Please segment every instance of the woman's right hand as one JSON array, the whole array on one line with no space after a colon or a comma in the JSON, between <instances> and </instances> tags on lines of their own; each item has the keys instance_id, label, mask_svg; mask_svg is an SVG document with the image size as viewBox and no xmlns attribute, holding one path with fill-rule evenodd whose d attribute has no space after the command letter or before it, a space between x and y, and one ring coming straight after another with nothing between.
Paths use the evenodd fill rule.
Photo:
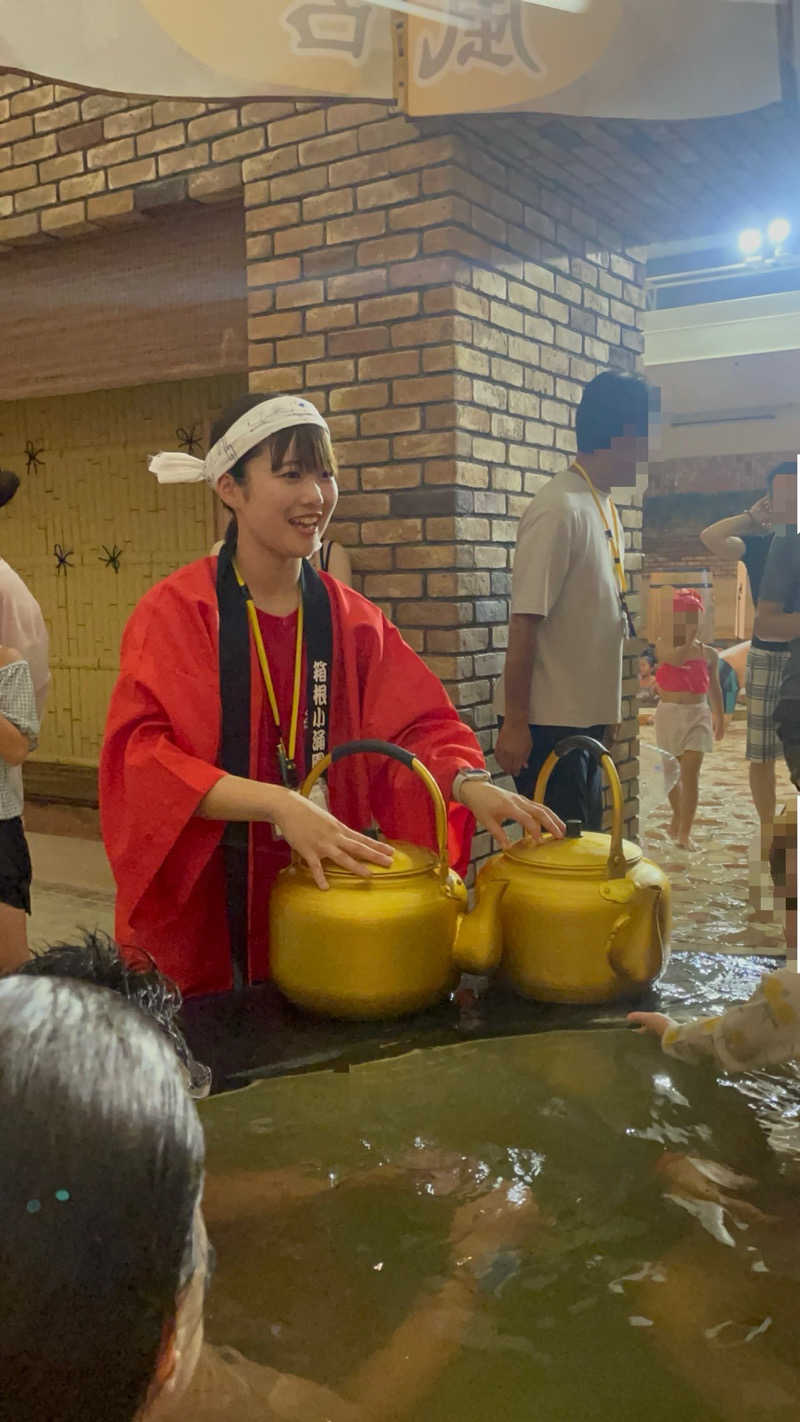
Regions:
<instances>
[{"instance_id":1,"label":"woman's right hand","mask_svg":"<svg viewBox=\"0 0 800 1422\"><path fill-rule=\"evenodd\" d=\"M283 790L280 804L275 807L274 821L289 844L307 865L317 886L323 890L329 887L323 868L322 860L327 860L361 877L368 878L370 874L369 863L388 868L393 858L393 847L352 830L329 813L296 791Z\"/></svg>"}]
</instances>

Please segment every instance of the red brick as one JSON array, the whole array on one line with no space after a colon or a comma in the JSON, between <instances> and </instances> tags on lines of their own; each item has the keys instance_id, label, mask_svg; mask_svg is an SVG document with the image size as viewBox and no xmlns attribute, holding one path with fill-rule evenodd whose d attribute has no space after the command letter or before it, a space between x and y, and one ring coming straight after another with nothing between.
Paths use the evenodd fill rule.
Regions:
<instances>
[{"instance_id":1,"label":"red brick","mask_svg":"<svg viewBox=\"0 0 800 1422\"><path fill-rule=\"evenodd\" d=\"M276 295L276 304L279 309L288 309L303 306L317 306L324 300L324 292L323 283L319 281L304 281L280 287Z\"/></svg>"},{"instance_id":2,"label":"red brick","mask_svg":"<svg viewBox=\"0 0 800 1422\"><path fill-rule=\"evenodd\" d=\"M286 202L262 208L251 208L247 210L245 220L246 232L270 231L285 227L295 226L299 222L301 214L299 202Z\"/></svg>"},{"instance_id":3,"label":"red brick","mask_svg":"<svg viewBox=\"0 0 800 1422\"><path fill-rule=\"evenodd\" d=\"M252 286L263 285L274 285L279 283L296 282L300 276L300 260L296 257L284 257L283 259L252 264L248 267L248 284Z\"/></svg>"},{"instance_id":4,"label":"red brick","mask_svg":"<svg viewBox=\"0 0 800 1422\"><path fill-rule=\"evenodd\" d=\"M136 151L138 156L149 156L173 148L182 147L185 143L186 138L185 127L184 123L176 123L171 125L146 132L136 137Z\"/></svg>"},{"instance_id":5,"label":"red brick","mask_svg":"<svg viewBox=\"0 0 800 1422\"><path fill-rule=\"evenodd\" d=\"M226 108L194 119L189 122L187 131L190 142L217 138L238 128L240 124L239 110L235 108Z\"/></svg>"},{"instance_id":6,"label":"red brick","mask_svg":"<svg viewBox=\"0 0 800 1422\"><path fill-rule=\"evenodd\" d=\"M329 337L329 352L331 356L360 355L387 349L389 345L388 327L370 327L333 333Z\"/></svg>"},{"instance_id":7,"label":"red brick","mask_svg":"<svg viewBox=\"0 0 800 1422\"><path fill-rule=\"evenodd\" d=\"M187 147L162 155L158 159L158 168L159 176L168 176L205 166L210 162L208 144L198 144L191 147Z\"/></svg>"},{"instance_id":8,"label":"red brick","mask_svg":"<svg viewBox=\"0 0 800 1422\"><path fill-rule=\"evenodd\" d=\"M304 221L318 220L349 213L353 211L353 197L352 192L346 189L324 192L307 198L303 201L302 208Z\"/></svg>"},{"instance_id":9,"label":"red brick","mask_svg":"<svg viewBox=\"0 0 800 1422\"><path fill-rule=\"evenodd\" d=\"M233 194L240 192L242 186L241 177L241 166L237 161L204 171L193 173L188 178L188 195L194 201L209 203L224 201Z\"/></svg>"},{"instance_id":10,"label":"red brick","mask_svg":"<svg viewBox=\"0 0 800 1422\"><path fill-rule=\"evenodd\" d=\"M28 139L33 136L34 131L32 119L25 117L0 124L0 143L9 144Z\"/></svg>"},{"instance_id":11,"label":"red brick","mask_svg":"<svg viewBox=\"0 0 800 1422\"><path fill-rule=\"evenodd\" d=\"M349 303L335 305L326 305L310 309L306 313L306 328L310 331L324 331L332 329L351 326L355 324L356 314L354 305Z\"/></svg>"},{"instance_id":12,"label":"red brick","mask_svg":"<svg viewBox=\"0 0 800 1422\"><path fill-rule=\"evenodd\" d=\"M37 112L34 116L34 128L36 133L48 133L78 123L80 119L80 111L79 104L75 101Z\"/></svg>"},{"instance_id":13,"label":"red brick","mask_svg":"<svg viewBox=\"0 0 800 1422\"><path fill-rule=\"evenodd\" d=\"M57 189L55 184L46 184L31 188L15 196L15 212L26 212L36 208L42 208L57 201Z\"/></svg>"},{"instance_id":14,"label":"red brick","mask_svg":"<svg viewBox=\"0 0 800 1422\"><path fill-rule=\"evenodd\" d=\"M419 297L417 293L410 292L360 301L358 312L359 322L363 324L386 321L396 321L416 313L419 308Z\"/></svg>"},{"instance_id":15,"label":"red brick","mask_svg":"<svg viewBox=\"0 0 800 1422\"><path fill-rule=\"evenodd\" d=\"M357 272L352 274L333 277L328 281L328 295L331 300L346 300L371 295L385 291L387 281L386 272L379 270Z\"/></svg>"},{"instance_id":16,"label":"red brick","mask_svg":"<svg viewBox=\"0 0 800 1422\"><path fill-rule=\"evenodd\" d=\"M278 364L298 364L302 362L322 360L326 353L326 345L324 336L307 335L294 339L279 340L276 344L276 359Z\"/></svg>"},{"instance_id":17,"label":"red brick","mask_svg":"<svg viewBox=\"0 0 800 1422\"><path fill-rule=\"evenodd\" d=\"M327 164L354 156L358 152L355 132L343 132L300 142L299 147L299 161L303 165Z\"/></svg>"},{"instance_id":18,"label":"red brick","mask_svg":"<svg viewBox=\"0 0 800 1422\"><path fill-rule=\"evenodd\" d=\"M103 139L103 125L100 119L92 122L79 124L75 127L62 130L57 134L57 143L59 151L63 153L75 151L81 149L89 149L101 143Z\"/></svg>"},{"instance_id":19,"label":"red brick","mask_svg":"<svg viewBox=\"0 0 800 1422\"><path fill-rule=\"evenodd\" d=\"M331 391L330 400L330 407L332 411L355 411L382 408L388 401L388 385L377 383L372 385L363 383L355 386L344 386Z\"/></svg>"},{"instance_id":20,"label":"red brick","mask_svg":"<svg viewBox=\"0 0 800 1422\"><path fill-rule=\"evenodd\" d=\"M146 158L123 164L117 167L113 167L107 170L108 181L109 187L113 189L134 186L153 181L156 176L156 164L154 159Z\"/></svg>"},{"instance_id":21,"label":"red brick","mask_svg":"<svg viewBox=\"0 0 800 1422\"><path fill-rule=\"evenodd\" d=\"M308 139L322 136L325 131L325 109L316 109L308 113L302 114L269 123L267 131L270 149L301 142Z\"/></svg>"},{"instance_id":22,"label":"red brick","mask_svg":"<svg viewBox=\"0 0 800 1422\"><path fill-rule=\"evenodd\" d=\"M344 385L352 383L355 378L355 367L353 362L349 360L330 360L307 366L306 372L308 383L314 383L321 386Z\"/></svg>"},{"instance_id":23,"label":"red brick","mask_svg":"<svg viewBox=\"0 0 800 1422\"><path fill-rule=\"evenodd\" d=\"M108 143L104 143L87 151L86 158L88 169L107 168L114 164L127 162L135 157L136 151L134 139L127 137Z\"/></svg>"},{"instance_id":24,"label":"red brick","mask_svg":"<svg viewBox=\"0 0 800 1422\"><path fill-rule=\"evenodd\" d=\"M354 249L352 245L343 245L332 248L326 248L306 254L303 258L303 272L306 277L317 276L335 278L341 274L352 271L354 264ZM332 290L329 282L329 294L332 298L339 294Z\"/></svg>"},{"instance_id":25,"label":"red brick","mask_svg":"<svg viewBox=\"0 0 800 1422\"><path fill-rule=\"evenodd\" d=\"M327 242L332 245L342 242L357 241L377 236L386 230L386 216L381 211L371 213L360 213L330 221L327 230Z\"/></svg>"},{"instance_id":26,"label":"red brick","mask_svg":"<svg viewBox=\"0 0 800 1422\"><path fill-rule=\"evenodd\" d=\"M305 383L302 366L294 368L282 366L271 370L257 370L251 372L249 381L250 389L267 394L277 394L291 393L304 390Z\"/></svg>"},{"instance_id":27,"label":"red brick","mask_svg":"<svg viewBox=\"0 0 800 1422\"><path fill-rule=\"evenodd\" d=\"M277 231L274 238L275 252L278 256L285 253L303 252L311 249L320 247L324 241L324 229L322 224L308 224Z\"/></svg>"},{"instance_id":28,"label":"red brick","mask_svg":"<svg viewBox=\"0 0 800 1422\"><path fill-rule=\"evenodd\" d=\"M31 88L13 95L11 102L11 113L15 116L29 113L35 110L52 107L54 100L54 90L52 84L35 84Z\"/></svg>"},{"instance_id":29,"label":"red brick","mask_svg":"<svg viewBox=\"0 0 800 1422\"><path fill-rule=\"evenodd\" d=\"M420 355L415 350L406 352L367 356L359 360L358 371L360 379L388 379L417 374L420 368Z\"/></svg>"},{"instance_id":30,"label":"red brick","mask_svg":"<svg viewBox=\"0 0 800 1422\"><path fill-rule=\"evenodd\" d=\"M238 132L219 139L212 143L211 153L212 161L222 163L234 160L240 160L262 150L265 145L265 135L263 129L255 128Z\"/></svg>"},{"instance_id":31,"label":"red brick","mask_svg":"<svg viewBox=\"0 0 800 1422\"><path fill-rule=\"evenodd\" d=\"M416 198L419 192L419 173L412 173L401 176L397 176L360 186L357 191L357 207L362 210L393 205Z\"/></svg>"},{"instance_id":32,"label":"red brick","mask_svg":"<svg viewBox=\"0 0 800 1422\"><path fill-rule=\"evenodd\" d=\"M71 177L83 172L83 156L80 152L52 158L41 163L39 169L40 179L45 182L56 181L62 178Z\"/></svg>"},{"instance_id":33,"label":"red brick","mask_svg":"<svg viewBox=\"0 0 800 1422\"><path fill-rule=\"evenodd\" d=\"M412 432L421 429L422 417L420 407L401 409L387 408L364 414L361 420L361 433L366 436Z\"/></svg>"}]
</instances>

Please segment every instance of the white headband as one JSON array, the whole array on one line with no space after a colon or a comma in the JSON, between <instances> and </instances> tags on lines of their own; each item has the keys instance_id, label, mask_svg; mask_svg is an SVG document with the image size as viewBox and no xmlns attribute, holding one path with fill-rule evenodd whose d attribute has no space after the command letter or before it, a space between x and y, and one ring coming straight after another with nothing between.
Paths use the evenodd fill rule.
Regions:
<instances>
[{"instance_id":1,"label":"white headband","mask_svg":"<svg viewBox=\"0 0 800 1422\"><path fill-rule=\"evenodd\" d=\"M219 478L254 447L268 437L293 426L306 425L316 426L329 434L328 425L315 406L308 401L298 397L278 397L261 402L244 413L211 448L204 460L183 452L159 453L150 459L148 467L162 485L205 481L215 489Z\"/></svg>"}]
</instances>

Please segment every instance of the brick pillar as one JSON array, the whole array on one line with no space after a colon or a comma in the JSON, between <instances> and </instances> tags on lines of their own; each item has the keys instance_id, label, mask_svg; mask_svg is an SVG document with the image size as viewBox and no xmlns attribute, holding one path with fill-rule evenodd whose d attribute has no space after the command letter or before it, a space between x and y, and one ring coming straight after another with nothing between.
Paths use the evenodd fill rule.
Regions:
<instances>
[{"instance_id":1,"label":"brick pillar","mask_svg":"<svg viewBox=\"0 0 800 1422\"><path fill-rule=\"evenodd\" d=\"M496 159L454 125L417 125L378 106L342 105L307 110L267 124L268 151L245 160L252 389L270 392L303 391L327 413L340 456L342 493L335 534L348 545L364 592L380 604L444 682L489 752L493 741L492 685L503 664L516 522L529 497L575 454L574 413L584 382L609 365L633 370L641 348L642 272L624 253L622 240L533 172ZM638 750L633 678L636 650L626 657L625 722L617 756L626 791L626 833L636 835ZM620 503L633 571L641 565L641 498L632 495ZM477 858L489 851L488 836L476 842Z\"/></svg>"}]
</instances>

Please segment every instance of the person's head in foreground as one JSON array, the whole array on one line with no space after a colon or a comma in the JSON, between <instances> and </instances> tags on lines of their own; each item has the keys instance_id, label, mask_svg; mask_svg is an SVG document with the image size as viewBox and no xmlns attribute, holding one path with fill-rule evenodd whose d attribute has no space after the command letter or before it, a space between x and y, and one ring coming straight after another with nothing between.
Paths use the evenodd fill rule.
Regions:
<instances>
[{"instance_id":1,"label":"person's head in foreground","mask_svg":"<svg viewBox=\"0 0 800 1422\"><path fill-rule=\"evenodd\" d=\"M675 591L672 600L673 630L674 646L683 645L697 639L700 622L705 610L704 602L701 595L692 589L684 588Z\"/></svg>"},{"instance_id":2,"label":"person's head in foreground","mask_svg":"<svg viewBox=\"0 0 800 1422\"><path fill-rule=\"evenodd\" d=\"M187 1094L173 1049L157 1026L117 994L85 984L12 975L0 981L0 1118L3 1124L0 1185L0 1417L5 1422L123 1422L159 1416L160 1406L177 1398L188 1386L200 1352L208 1246L200 1206L204 1161L203 1135L195 1106Z\"/></svg>"},{"instance_id":3,"label":"person's head in foreground","mask_svg":"<svg viewBox=\"0 0 800 1422\"><path fill-rule=\"evenodd\" d=\"M652 679L656 662L655 652L650 648L648 648L640 655L639 662L639 675L640 683L648 684Z\"/></svg>"},{"instance_id":4,"label":"person's head in foreground","mask_svg":"<svg viewBox=\"0 0 800 1422\"><path fill-rule=\"evenodd\" d=\"M152 959L140 953L141 965L135 965L123 959L116 944L104 932L85 932L79 941L58 943L34 954L16 970L26 976L63 978L93 984L117 993L140 1008L154 1021L170 1041L175 1052L189 1093L197 1100L208 1096L211 1083L211 1069L196 1060L177 1021L182 1003L182 996L176 984L157 969Z\"/></svg>"},{"instance_id":5,"label":"person's head in foreground","mask_svg":"<svg viewBox=\"0 0 800 1422\"><path fill-rule=\"evenodd\" d=\"M576 414L576 432L579 461L584 462L584 455L592 458L592 477L607 487L636 485L637 467L647 460L650 420L657 411L657 392L639 377L610 369L598 375L586 385Z\"/></svg>"}]
</instances>

